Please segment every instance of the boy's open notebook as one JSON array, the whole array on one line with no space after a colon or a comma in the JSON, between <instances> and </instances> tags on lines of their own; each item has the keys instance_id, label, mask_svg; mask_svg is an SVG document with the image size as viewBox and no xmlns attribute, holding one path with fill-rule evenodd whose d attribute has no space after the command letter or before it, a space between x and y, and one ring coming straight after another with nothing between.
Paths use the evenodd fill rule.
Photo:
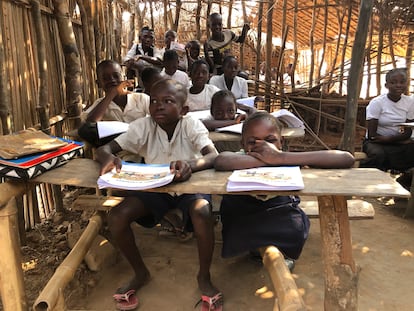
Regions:
<instances>
[{"instance_id":1,"label":"boy's open notebook","mask_svg":"<svg viewBox=\"0 0 414 311\"><path fill-rule=\"evenodd\" d=\"M304 189L304 184L299 166L290 166L288 167L263 167L248 169L236 170L229 176L227 184L227 191L230 192L246 191L261 190L272 190L276 191L291 190L299 190Z\"/></svg>"},{"instance_id":2,"label":"boy's open notebook","mask_svg":"<svg viewBox=\"0 0 414 311\"><path fill-rule=\"evenodd\" d=\"M123 162L121 172L116 173L115 169L99 177L97 183L99 188L114 188L128 190L144 190L163 186L172 182L174 175L170 172L170 168L169 164L140 164Z\"/></svg>"}]
</instances>

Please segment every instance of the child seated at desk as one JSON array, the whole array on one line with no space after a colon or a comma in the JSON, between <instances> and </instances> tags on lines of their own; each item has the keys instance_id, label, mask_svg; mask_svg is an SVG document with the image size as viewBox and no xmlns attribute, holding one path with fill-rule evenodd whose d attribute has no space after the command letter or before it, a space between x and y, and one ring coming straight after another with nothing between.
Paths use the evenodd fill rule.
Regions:
<instances>
[{"instance_id":1,"label":"child seated at desk","mask_svg":"<svg viewBox=\"0 0 414 311\"><path fill-rule=\"evenodd\" d=\"M248 116L256 112L256 108L245 105L236 103L236 100L234 95L231 91L227 90L220 90L214 94L211 101L211 105L210 109L211 117L202 120L202 121L209 131L213 131L218 128L240 123ZM247 114L241 114L237 113L237 108L243 111Z\"/></svg>"},{"instance_id":2,"label":"child seated at desk","mask_svg":"<svg viewBox=\"0 0 414 311\"><path fill-rule=\"evenodd\" d=\"M310 223L307 216L299 207L300 198L296 196L280 196L268 193L270 195L224 195L221 204L220 211L223 228L222 232L223 240L222 257L229 257L239 255L245 252L253 252L262 247L275 246L289 259L290 268L293 268L294 260L298 258L301 252L308 235ZM325 168L349 168L354 164L354 158L349 152L330 150L303 152L285 152L281 150L282 145L281 126L280 122L269 113L260 111L250 116L243 124L242 137L242 151L237 153L231 152L221 152L214 162L216 170L230 170L243 169L266 166L284 166L295 165Z\"/></svg>"},{"instance_id":3,"label":"child seated at desk","mask_svg":"<svg viewBox=\"0 0 414 311\"><path fill-rule=\"evenodd\" d=\"M97 149L96 158L101 166L100 174L110 171L113 167L120 171L121 165L121 160L113 155L121 150L125 150L139 154L144 157L147 163L170 163L171 170L175 173L174 181L178 182L188 180L193 172L213 167L217 151L209 137L207 130L200 121L185 116L188 110L186 105L187 91L183 85L173 79L159 80L151 87L150 113L149 117L138 119L130 124L128 131L122 134L108 144ZM114 297L117 301L118 309L124 310L135 307L139 304L134 292L150 281L150 272L145 265L135 242L134 234L130 226L133 221L147 227L154 227L169 209L179 207L183 212L184 219L188 230L193 229L197 240L199 260L199 269L197 277L198 286L202 294L202 303L204 310L221 310L222 300L222 295L212 283L210 277L210 269L214 247L214 239L213 222L211 210L211 196L203 194L186 194L176 195L157 193L134 192L124 198L123 202L111 210L108 216L109 228L114 239L121 251L132 267L135 274L132 280L126 285L118 289ZM210 309L213 304L216 308Z\"/></svg>"},{"instance_id":4,"label":"child seated at desk","mask_svg":"<svg viewBox=\"0 0 414 311\"><path fill-rule=\"evenodd\" d=\"M213 85L207 83L209 79L209 66L205 60L195 60L191 67L190 76L193 85L189 88L187 101L190 111L197 111L206 110L210 109L211 101L213 95L220 89Z\"/></svg>"}]
</instances>

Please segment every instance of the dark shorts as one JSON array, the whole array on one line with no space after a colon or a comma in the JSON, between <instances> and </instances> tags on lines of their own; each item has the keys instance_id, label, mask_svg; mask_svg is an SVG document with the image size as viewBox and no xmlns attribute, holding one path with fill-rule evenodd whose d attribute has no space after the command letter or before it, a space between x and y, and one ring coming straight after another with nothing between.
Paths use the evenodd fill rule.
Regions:
<instances>
[{"instance_id":1,"label":"dark shorts","mask_svg":"<svg viewBox=\"0 0 414 311\"><path fill-rule=\"evenodd\" d=\"M261 247L272 246L276 246L284 255L293 259L298 259L308 235L310 224L308 217L299 207L300 199L296 196L280 196L264 201L248 195L224 195L222 201L220 210L223 227L222 231L223 241L222 257L228 257L235 256L247 252L256 250Z\"/></svg>"},{"instance_id":2,"label":"dark shorts","mask_svg":"<svg viewBox=\"0 0 414 311\"><path fill-rule=\"evenodd\" d=\"M187 231L193 231L192 223L189 214L189 209L194 205L196 200L206 200L211 207L211 195L203 194L184 194L177 196L171 195L167 193L138 192L133 195L140 199L145 207L151 211L151 215L141 218L135 221L144 227L151 228L158 224L165 214L171 209L177 208L183 211L183 222Z\"/></svg>"}]
</instances>

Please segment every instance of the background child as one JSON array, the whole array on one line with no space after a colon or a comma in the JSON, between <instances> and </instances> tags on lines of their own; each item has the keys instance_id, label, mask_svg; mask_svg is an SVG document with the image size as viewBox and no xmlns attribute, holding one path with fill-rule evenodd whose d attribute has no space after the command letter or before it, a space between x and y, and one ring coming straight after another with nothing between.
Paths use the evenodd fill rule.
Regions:
<instances>
[{"instance_id":1,"label":"background child","mask_svg":"<svg viewBox=\"0 0 414 311\"><path fill-rule=\"evenodd\" d=\"M235 124L239 123L244 120L248 116L256 111L256 109L245 105L236 103L236 100L232 92L227 90L220 90L213 95L210 109L211 117L210 119L203 119L202 121L209 131L212 131L218 128ZM237 108L247 113L245 114L237 114Z\"/></svg>"},{"instance_id":2,"label":"background child","mask_svg":"<svg viewBox=\"0 0 414 311\"><path fill-rule=\"evenodd\" d=\"M361 167L375 167L384 170L390 169L405 170L414 166L414 144L410 138L412 133L411 127L404 128L399 125L401 123L414 121L414 97L404 95L408 85L406 69L398 68L390 71L386 75L386 81L385 85L388 90L388 94L383 94L372 99L366 109L367 131L366 137L363 146L363 150L368 156L367 161L361 162Z\"/></svg>"},{"instance_id":3,"label":"background child","mask_svg":"<svg viewBox=\"0 0 414 311\"><path fill-rule=\"evenodd\" d=\"M222 257L236 256L249 251L255 251L259 248L274 245L288 258L297 259L301 252L309 231L309 220L299 206L299 196L279 196L271 194L267 195L223 195L220 212L221 214L223 242ZM303 152L285 152L281 150L282 145L281 126L280 122L267 112L257 112L250 116L243 124L242 143L244 150L239 153L223 152L216 158L215 165L216 170L228 170L243 169L266 166L281 166L292 165L309 166L323 168L347 168L352 166L354 162L353 156L349 152L330 150Z\"/></svg>"},{"instance_id":4,"label":"background child","mask_svg":"<svg viewBox=\"0 0 414 311\"><path fill-rule=\"evenodd\" d=\"M133 93L127 90L127 87L133 86L133 81L129 80L124 80L121 66L116 62L112 60L104 60L97 65L97 81L98 87L102 88L105 93L105 96L96 100L93 105L88 108L82 115L83 123L78 130L78 134L85 140L94 146L99 146L108 142L115 137L101 139L99 138L97 129L96 122L101 121L119 121L129 123L139 118L145 117L149 112L149 95L142 93Z\"/></svg>"},{"instance_id":5,"label":"background child","mask_svg":"<svg viewBox=\"0 0 414 311\"><path fill-rule=\"evenodd\" d=\"M200 121L184 116L189 109L186 105L187 91L180 83L171 79L161 80L154 84L151 90L150 117L139 119L130 124L128 132L122 134L108 144L97 149L96 158L101 166L101 174L115 168L120 171L121 165L121 160L113 155L121 150L137 153L144 157L147 163L170 163L171 171L175 174L174 181L184 181L190 178L191 173L212 167L217 153L216 149L208 136L208 132ZM118 308L129 308L136 307L137 301L135 291L149 281L149 271L145 265L135 242L134 234L130 225L135 221L144 226L149 227L154 227L170 208L180 207L183 211L186 224L189 230L192 226L197 240L199 259L199 271L197 276L198 286L202 293L203 304L213 301L221 305L221 293L215 288L210 279L210 268L214 246L214 236L211 212L210 196L201 194L190 195L186 194L175 196L170 194L134 192L133 195L127 196L122 203L112 209L108 216L109 228L119 248L133 268L135 275L129 284L117 290L114 298L118 300ZM125 299L125 293L133 297L133 306Z\"/></svg>"},{"instance_id":6,"label":"background child","mask_svg":"<svg viewBox=\"0 0 414 311\"><path fill-rule=\"evenodd\" d=\"M186 72L179 70L178 71L179 59L177 52L174 50L166 50L164 54L163 61L164 68L161 72L161 75L167 78L170 78L175 80L183 84L186 88L190 87L190 81L188 76Z\"/></svg>"},{"instance_id":7,"label":"background child","mask_svg":"<svg viewBox=\"0 0 414 311\"><path fill-rule=\"evenodd\" d=\"M189 89L187 103L189 107L189 111L193 111L206 110L210 109L211 101L213 94L220 90L220 89L213 85L207 84L209 77L209 67L207 63L203 60L198 60L193 63L191 68L190 77L192 81L192 85Z\"/></svg>"},{"instance_id":8,"label":"background child","mask_svg":"<svg viewBox=\"0 0 414 311\"><path fill-rule=\"evenodd\" d=\"M211 31L211 36L209 40L204 44L204 51L206 59L209 64L213 74L219 75L223 73L222 68L223 60L226 56L231 55L231 50L232 42L243 43L245 39L247 32L250 28L248 24L244 24L241 35L237 36L235 33L228 29L223 30L222 17L219 13L212 13L209 17L208 21L209 27Z\"/></svg>"},{"instance_id":9,"label":"background child","mask_svg":"<svg viewBox=\"0 0 414 311\"><path fill-rule=\"evenodd\" d=\"M209 83L216 86L222 90L230 90L234 95L236 99L248 97L248 87L247 80L236 75L239 73L239 65L237 59L233 56L226 56L223 61L223 74L216 76L212 76Z\"/></svg>"}]
</instances>

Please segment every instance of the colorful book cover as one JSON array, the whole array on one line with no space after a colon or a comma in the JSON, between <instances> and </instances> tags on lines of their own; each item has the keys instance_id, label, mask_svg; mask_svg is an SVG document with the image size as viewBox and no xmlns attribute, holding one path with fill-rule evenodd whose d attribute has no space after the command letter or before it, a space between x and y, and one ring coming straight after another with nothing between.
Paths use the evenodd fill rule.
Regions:
<instances>
[{"instance_id":1,"label":"colorful book cover","mask_svg":"<svg viewBox=\"0 0 414 311\"><path fill-rule=\"evenodd\" d=\"M115 169L99 177L97 183L99 188L114 188L128 190L144 190L163 186L172 182L174 175L170 172L170 168L169 164L140 164L123 162L121 171L118 174Z\"/></svg>"},{"instance_id":2,"label":"colorful book cover","mask_svg":"<svg viewBox=\"0 0 414 311\"><path fill-rule=\"evenodd\" d=\"M228 177L227 190L228 192L241 191L264 190L299 190L304 189L304 185L302 175L299 166L291 166L287 167L263 167L240 170L236 170Z\"/></svg>"}]
</instances>

